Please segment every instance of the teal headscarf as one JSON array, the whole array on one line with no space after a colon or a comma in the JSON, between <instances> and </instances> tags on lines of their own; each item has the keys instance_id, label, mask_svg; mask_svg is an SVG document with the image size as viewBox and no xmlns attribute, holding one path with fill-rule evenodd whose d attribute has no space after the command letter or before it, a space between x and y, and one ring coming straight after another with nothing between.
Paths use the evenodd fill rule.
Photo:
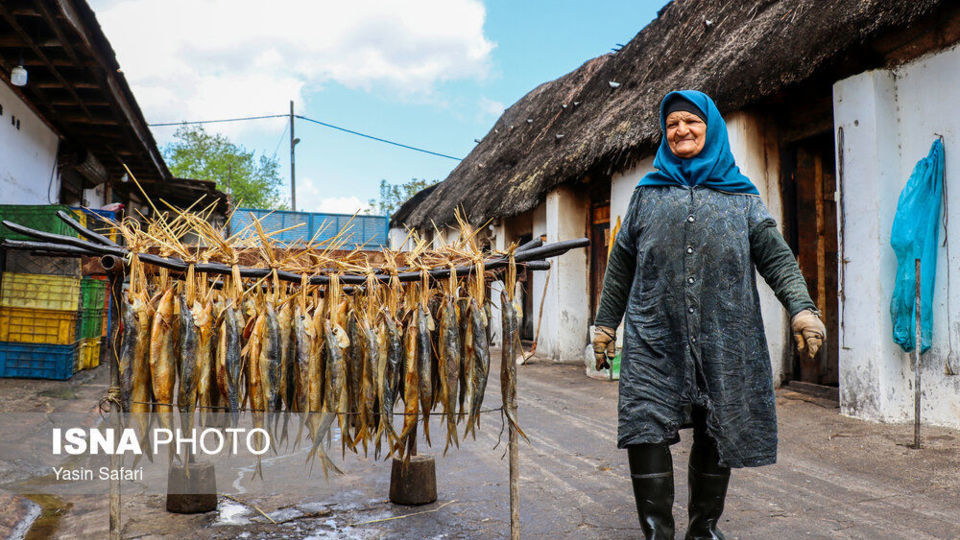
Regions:
<instances>
[{"instance_id":1,"label":"teal headscarf","mask_svg":"<svg viewBox=\"0 0 960 540\"><path fill-rule=\"evenodd\" d=\"M758 191L748 178L739 171L731 151L725 122L711 98L702 92L691 90L681 90L668 93L661 102L660 109L661 141L653 164L656 170L644 176L638 186L702 186L724 192L760 195ZM667 103L680 96L702 111L701 118L705 120L707 128L704 147L700 153L692 158L684 159L677 157L670 149L666 138L665 117L664 111Z\"/></svg>"}]
</instances>

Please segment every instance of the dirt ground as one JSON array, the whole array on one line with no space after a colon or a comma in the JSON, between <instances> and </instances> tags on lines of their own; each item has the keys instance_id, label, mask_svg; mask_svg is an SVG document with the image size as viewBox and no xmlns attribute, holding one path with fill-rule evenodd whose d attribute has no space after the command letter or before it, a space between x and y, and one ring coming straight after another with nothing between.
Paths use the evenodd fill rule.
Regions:
<instances>
[{"instance_id":1,"label":"dirt ground","mask_svg":"<svg viewBox=\"0 0 960 540\"><path fill-rule=\"evenodd\" d=\"M778 391L780 451L777 465L734 471L721 528L729 538L960 538L960 432L924 427L924 449L911 450L912 426L875 424L842 417L834 404L784 389ZM442 448L428 449L421 440L421 452L436 455L439 501L422 507L397 506L388 502L390 462L348 457L342 464L345 473L324 481L322 475L312 475L310 491L284 489L287 481L304 483L303 453L270 463L265 475L276 491L251 497L222 486L233 498L221 497L217 511L199 515L166 514L162 495L123 495L122 535L126 538L498 538L508 537L508 471L503 444L495 448L501 425L498 415L487 415L477 438L442 456ZM519 447L522 534L529 538L639 538L625 452L616 449L616 383L587 379L580 367L537 362L519 368L520 421L532 441ZM106 387L106 367L65 382L0 380L0 410L87 410L96 422L93 404ZM108 529L107 500L103 495L68 498L33 497L43 511L32 532L31 537L105 537ZM685 527L687 433L682 442L673 448L677 486L675 512L680 537ZM29 474L29 463L10 463L0 455L0 480L6 483ZM499 407L498 366L493 366L486 407ZM4 426L6 437L32 426ZM431 426L435 434L444 432L436 419Z\"/></svg>"}]
</instances>

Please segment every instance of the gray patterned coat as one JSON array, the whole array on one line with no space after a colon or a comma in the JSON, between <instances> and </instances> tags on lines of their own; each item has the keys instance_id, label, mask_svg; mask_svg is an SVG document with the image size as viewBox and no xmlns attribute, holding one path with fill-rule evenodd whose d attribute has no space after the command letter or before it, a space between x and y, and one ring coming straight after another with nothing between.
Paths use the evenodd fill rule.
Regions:
<instances>
[{"instance_id":1,"label":"gray patterned coat","mask_svg":"<svg viewBox=\"0 0 960 540\"><path fill-rule=\"evenodd\" d=\"M804 309L815 309L795 259L759 196L727 193L701 187L644 187L635 189L608 263L596 324L616 328L625 314L619 397L618 447L642 443L678 442L678 429L686 424L692 404L706 408L708 430L717 443L722 464L732 467L759 466L776 462L777 430L773 381L755 279L755 267L773 289L791 316Z\"/></svg>"}]
</instances>

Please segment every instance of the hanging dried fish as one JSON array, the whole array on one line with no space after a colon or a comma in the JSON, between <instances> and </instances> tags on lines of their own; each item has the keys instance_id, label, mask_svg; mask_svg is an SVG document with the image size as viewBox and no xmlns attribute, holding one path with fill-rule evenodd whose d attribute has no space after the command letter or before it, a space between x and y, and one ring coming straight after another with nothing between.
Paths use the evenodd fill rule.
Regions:
<instances>
[{"instance_id":1,"label":"hanging dried fish","mask_svg":"<svg viewBox=\"0 0 960 540\"><path fill-rule=\"evenodd\" d=\"M139 442L141 448L146 448L148 444L149 434L148 430L151 419L152 403L154 399L152 385L150 365L150 346L152 313L153 309L148 300L134 295L131 304L132 310L136 316L136 341L131 365L132 381L130 399L130 411L139 432ZM152 453L146 452L148 458L152 463ZM139 462L140 454L134 460L134 464Z\"/></svg>"},{"instance_id":2,"label":"hanging dried fish","mask_svg":"<svg viewBox=\"0 0 960 540\"><path fill-rule=\"evenodd\" d=\"M216 390L216 373L214 352L215 338L215 328L213 322L213 302L207 298L201 301L196 301L191 309L194 323L196 324L198 340L196 350L197 388L196 386L197 404L199 411L200 425L205 427L209 424L208 419L212 413L212 408L219 404L219 394Z\"/></svg>"},{"instance_id":3,"label":"hanging dried fish","mask_svg":"<svg viewBox=\"0 0 960 540\"><path fill-rule=\"evenodd\" d=\"M163 428L172 431L173 427L172 414L172 404L174 400L174 391L176 380L175 326L177 322L174 311L174 294L172 288L167 288L161 297L154 315L151 330L149 363L154 397L157 402L157 412L160 423ZM175 450L171 445L169 459L173 458Z\"/></svg>"},{"instance_id":4,"label":"hanging dried fish","mask_svg":"<svg viewBox=\"0 0 960 540\"><path fill-rule=\"evenodd\" d=\"M288 414L283 414L283 424L279 442L287 441L289 413L293 408L294 380L294 359L296 346L293 334L293 310L289 303L285 303L277 314L277 323L279 330L280 355L279 359L278 390L277 388L279 402L277 406L277 411L286 410Z\"/></svg>"},{"instance_id":5,"label":"hanging dried fish","mask_svg":"<svg viewBox=\"0 0 960 540\"><path fill-rule=\"evenodd\" d=\"M397 454L409 459L409 452L404 452L404 446L409 446L411 442L410 438L414 431L418 421L419 407L419 376L418 346L419 310L411 312L406 326L403 343L404 353L403 361L404 367L404 382L403 386L404 408L404 420L402 429L395 448Z\"/></svg>"},{"instance_id":6,"label":"hanging dried fish","mask_svg":"<svg viewBox=\"0 0 960 540\"><path fill-rule=\"evenodd\" d=\"M381 362L382 368L379 373L378 396L380 407L380 427L377 432L383 432L387 435L388 449L395 443L399 437L394 425L394 410L396 401L401 391L400 381L404 376L404 350L401 332L393 316L384 310L381 315L381 334L383 343L381 347Z\"/></svg>"},{"instance_id":7,"label":"hanging dried fish","mask_svg":"<svg viewBox=\"0 0 960 540\"><path fill-rule=\"evenodd\" d=\"M271 304L267 303L264 317L265 321L261 338L259 362L260 387L262 394L263 406L266 416L269 439L268 443L277 451L274 445L278 416L277 412L281 405L280 395L279 391L281 354L280 331L276 312Z\"/></svg>"},{"instance_id":8,"label":"hanging dried fish","mask_svg":"<svg viewBox=\"0 0 960 540\"><path fill-rule=\"evenodd\" d=\"M502 349L500 383L503 407L502 411L512 428L526 440L527 436L519 426L514 407L516 396L516 360L519 352L517 348L519 341L519 307L514 301L513 294L516 282L516 270L511 251L511 259L504 290L501 293L502 329L502 336L503 344Z\"/></svg>"},{"instance_id":9,"label":"hanging dried fish","mask_svg":"<svg viewBox=\"0 0 960 540\"><path fill-rule=\"evenodd\" d=\"M470 381L471 398L469 402L468 417L465 429L464 436L471 432L476 437L475 431L478 426L480 412L489 375L490 356L488 335L486 330L488 323L485 314L478 306L475 299L470 300L469 316L470 334L472 341L470 349L471 359L469 363L470 371L467 375Z\"/></svg>"},{"instance_id":10,"label":"hanging dried fish","mask_svg":"<svg viewBox=\"0 0 960 540\"><path fill-rule=\"evenodd\" d=\"M443 406L447 428L447 436L444 454L449 448L452 442L458 448L457 426L458 385L460 377L460 357L461 351L456 301L452 294L448 294L445 298L440 313L439 335L440 345L438 352L438 370L441 384L440 397Z\"/></svg>"},{"instance_id":11,"label":"hanging dried fish","mask_svg":"<svg viewBox=\"0 0 960 540\"><path fill-rule=\"evenodd\" d=\"M261 360L264 338L267 331L267 318L265 313L261 312L255 319L245 348L246 354L246 368L247 399L253 420L254 429L263 429L266 406L263 388L263 375L261 367ZM260 455L258 455L255 476L259 475L263 479ZM260 449L264 442L258 432L255 441Z\"/></svg>"},{"instance_id":12,"label":"hanging dried fish","mask_svg":"<svg viewBox=\"0 0 960 540\"><path fill-rule=\"evenodd\" d=\"M241 313L234 307L232 302L228 302L221 312L216 355L216 380L222 396L226 399L232 422L232 426L236 427L238 423L244 374L244 364L241 343L241 335L244 323Z\"/></svg>"},{"instance_id":13,"label":"hanging dried fish","mask_svg":"<svg viewBox=\"0 0 960 540\"><path fill-rule=\"evenodd\" d=\"M188 307L186 297L182 295L178 298L180 315L179 322L179 337L177 351L179 362L179 379L177 405L181 415L181 429L189 436L193 426L193 415L197 403L196 398L199 373L198 373L196 360L197 356L198 336L197 328L191 311Z\"/></svg>"},{"instance_id":14,"label":"hanging dried fish","mask_svg":"<svg viewBox=\"0 0 960 540\"><path fill-rule=\"evenodd\" d=\"M137 340L139 331L137 317L134 309L130 302L123 301L120 306L123 328L121 346L118 364L120 387L120 393L121 411L130 413L130 403L133 390L134 380L133 368L136 361L136 351L138 344Z\"/></svg>"}]
</instances>

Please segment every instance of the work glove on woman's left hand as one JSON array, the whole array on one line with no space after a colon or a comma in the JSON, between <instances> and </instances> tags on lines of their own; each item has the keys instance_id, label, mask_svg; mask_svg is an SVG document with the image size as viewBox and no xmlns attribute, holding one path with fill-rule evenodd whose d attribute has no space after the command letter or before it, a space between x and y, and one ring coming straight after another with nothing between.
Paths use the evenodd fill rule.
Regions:
<instances>
[{"instance_id":1,"label":"work glove on woman's left hand","mask_svg":"<svg viewBox=\"0 0 960 540\"><path fill-rule=\"evenodd\" d=\"M826 336L826 329L823 323L820 319L813 311L807 310L803 310L792 317L791 326L792 332L797 345L798 352L802 353L806 351L809 358L813 358L825 340Z\"/></svg>"},{"instance_id":2,"label":"work glove on woman's left hand","mask_svg":"<svg viewBox=\"0 0 960 540\"><path fill-rule=\"evenodd\" d=\"M595 326L593 341L592 343L595 357L596 369L599 370L606 369L610 367L608 359L615 357L616 343L616 330L612 328L601 326Z\"/></svg>"}]
</instances>

